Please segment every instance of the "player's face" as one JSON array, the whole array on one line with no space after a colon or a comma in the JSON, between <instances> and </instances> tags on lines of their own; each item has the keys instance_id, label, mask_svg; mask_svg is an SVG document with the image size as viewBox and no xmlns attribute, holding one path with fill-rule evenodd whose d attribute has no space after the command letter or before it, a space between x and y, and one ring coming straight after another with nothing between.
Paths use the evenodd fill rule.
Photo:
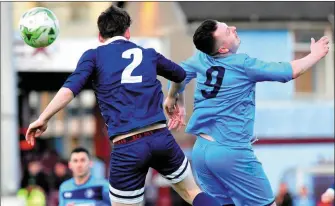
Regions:
<instances>
[{"instance_id":1,"label":"player's face","mask_svg":"<svg viewBox=\"0 0 335 206\"><path fill-rule=\"evenodd\" d=\"M239 37L238 36L236 27L232 26L228 26L227 24L220 22L218 22L217 30L214 33L214 37L216 38L219 48L219 52L222 53L228 53L226 52L236 53L239 47L240 43L241 42Z\"/></svg>"},{"instance_id":2,"label":"player's face","mask_svg":"<svg viewBox=\"0 0 335 206\"><path fill-rule=\"evenodd\" d=\"M76 153L71 154L71 158L69 164L69 168L70 168L72 172L74 177L83 177L89 174L90 169L91 165L91 162L88 156L85 152L80 152Z\"/></svg>"}]
</instances>

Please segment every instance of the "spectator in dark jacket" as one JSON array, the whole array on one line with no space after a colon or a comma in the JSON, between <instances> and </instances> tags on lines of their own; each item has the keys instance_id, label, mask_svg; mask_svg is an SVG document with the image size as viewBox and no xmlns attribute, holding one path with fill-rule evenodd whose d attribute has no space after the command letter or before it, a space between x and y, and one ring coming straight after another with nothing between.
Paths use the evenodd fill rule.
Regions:
<instances>
[{"instance_id":1,"label":"spectator in dark jacket","mask_svg":"<svg viewBox=\"0 0 335 206\"><path fill-rule=\"evenodd\" d=\"M39 160L37 159L32 159L28 164L28 168L25 169L23 175L23 177L21 181L21 188L27 188L33 186L38 186L42 188L46 194L48 194L50 189L47 175L42 171L42 166Z\"/></svg>"}]
</instances>

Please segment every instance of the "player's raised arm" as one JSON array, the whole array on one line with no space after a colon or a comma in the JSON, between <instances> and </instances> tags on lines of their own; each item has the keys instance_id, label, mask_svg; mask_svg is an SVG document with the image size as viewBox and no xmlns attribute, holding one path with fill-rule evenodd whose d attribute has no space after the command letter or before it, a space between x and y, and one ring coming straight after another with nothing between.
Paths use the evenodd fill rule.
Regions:
<instances>
[{"instance_id":1,"label":"player's raised arm","mask_svg":"<svg viewBox=\"0 0 335 206\"><path fill-rule=\"evenodd\" d=\"M328 46L329 41L328 37L322 37L317 43L312 37L311 44L311 53L303 58L289 62L266 62L253 58L247 57L244 62L244 67L246 72L248 76L251 80L256 82L267 81L271 81L286 82L296 78L303 74L310 68L320 60L328 53L329 49L329 44Z\"/></svg>"},{"instance_id":2,"label":"player's raised arm","mask_svg":"<svg viewBox=\"0 0 335 206\"><path fill-rule=\"evenodd\" d=\"M55 114L66 106L81 90L86 83L93 71L95 67L95 54L94 50L89 50L83 54L78 63L76 70L72 73L64 84L62 88L60 89L52 100L36 121L30 124L26 134L26 139L29 144L34 145L34 138L39 137L47 128L47 124L50 118L55 115Z\"/></svg>"}]
</instances>

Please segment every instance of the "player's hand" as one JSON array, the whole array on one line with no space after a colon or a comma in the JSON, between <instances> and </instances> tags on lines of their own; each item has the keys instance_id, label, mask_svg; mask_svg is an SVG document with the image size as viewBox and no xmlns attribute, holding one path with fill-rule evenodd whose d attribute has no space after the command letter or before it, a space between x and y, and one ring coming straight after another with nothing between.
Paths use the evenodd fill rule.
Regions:
<instances>
[{"instance_id":1,"label":"player's hand","mask_svg":"<svg viewBox=\"0 0 335 206\"><path fill-rule=\"evenodd\" d=\"M321 39L316 42L314 38L311 38L311 47L310 45L311 54L317 58L318 59L322 59L329 51L329 38L327 36L323 36Z\"/></svg>"},{"instance_id":2,"label":"player's hand","mask_svg":"<svg viewBox=\"0 0 335 206\"><path fill-rule=\"evenodd\" d=\"M176 98L174 98L169 96L165 99L164 103L164 107L163 105L165 111L169 118L169 119L173 116L175 108L176 102Z\"/></svg>"},{"instance_id":3,"label":"player's hand","mask_svg":"<svg viewBox=\"0 0 335 206\"><path fill-rule=\"evenodd\" d=\"M185 122L186 112L185 107L178 104L176 104L175 107L173 114L170 117L168 122L168 126L169 130L172 130L176 128L178 132L182 127L186 125Z\"/></svg>"},{"instance_id":4,"label":"player's hand","mask_svg":"<svg viewBox=\"0 0 335 206\"><path fill-rule=\"evenodd\" d=\"M40 136L47 128L47 121L44 121L40 119L37 120L30 124L28 129L26 133L26 140L29 144L33 146L35 142L35 138Z\"/></svg>"},{"instance_id":5,"label":"player's hand","mask_svg":"<svg viewBox=\"0 0 335 206\"><path fill-rule=\"evenodd\" d=\"M66 206L75 206L75 203L67 203Z\"/></svg>"},{"instance_id":6,"label":"player's hand","mask_svg":"<svg viewBox=\"0 0 335 206\"><path fill-rule=\"evenodd\" d=\"M322 203L331 203L334 199L334 195L328 192L326 192L322 194L321 199Z\"/></svg>"},{"instance_id":7,"label":"player's hand","mask_svg":"<svg viewBox=\"0 0 335 206\"><path fill-rule=\"evenodd\" d=\"M177 104L177 99L172 97L168 96L164 102L164 109L167 114L169 119L168 124L168 128L171 130L177 128L177 131L179 131L182 126L185 126L185 118L186 114L185 109L183 106Z\"/></svg>"}]
</instances>

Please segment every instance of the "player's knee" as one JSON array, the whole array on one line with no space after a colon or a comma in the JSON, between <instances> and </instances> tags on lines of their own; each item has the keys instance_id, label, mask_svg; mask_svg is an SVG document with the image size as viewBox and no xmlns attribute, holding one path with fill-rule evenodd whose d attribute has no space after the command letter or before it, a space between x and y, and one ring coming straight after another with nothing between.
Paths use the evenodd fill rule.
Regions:
<instances>
[{"instance_id":1,"label":"player's knee","mask_svg":"<svg viewBox=\"0 0 335 206\"><path fill-rule=\"evenodd\" d=\"M192 174L190 174L182 181L173 185L175 189L186 201L191 202L192 202L197 195L202 192L195 182Z\"/></svg>"},{"instance_id":2,"label":"player's knee","mask_svg":"<svg viewBox=\"0 0 335 206\"><path fill-rule=\"evenodd\" d=\"M183 195L185 198L191 202L193 202L193 201L197 195L201 193L202 192L199 188L196 188L192 189L184 190Z\"/></svg>"}]
</instances>

